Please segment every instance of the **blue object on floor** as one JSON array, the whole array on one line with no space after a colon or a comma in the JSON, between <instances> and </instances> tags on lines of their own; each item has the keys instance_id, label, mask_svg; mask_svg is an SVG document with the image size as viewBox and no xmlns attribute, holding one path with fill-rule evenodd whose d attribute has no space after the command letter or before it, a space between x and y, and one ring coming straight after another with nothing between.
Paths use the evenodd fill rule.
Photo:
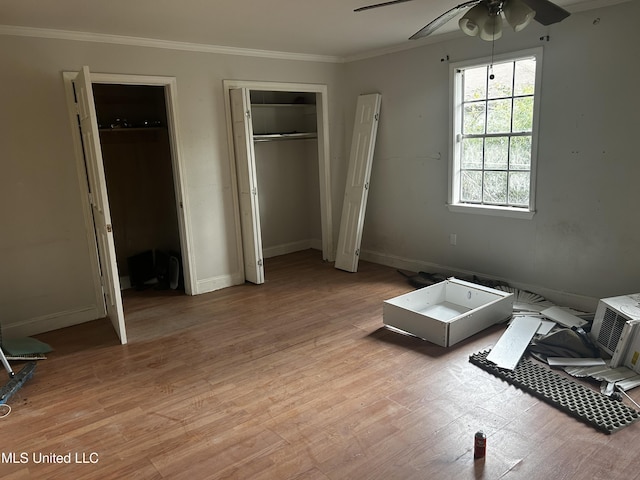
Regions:
<instances>
[{"instance_id":1,"label":"blue object on floor","mask_svg":"<svg viewBox=\"0 0 640 480\"><path fill-rule=\"evenodd\" d=\"M5 356L1 348L0 351L0 360L7 372L10 380L7 384L0 388L0 404L5 404L12 395L19 390L26 381L33 376L36 364L35 362L29 362L16 374L14 373Z\"/></svg>"}]
</instances>

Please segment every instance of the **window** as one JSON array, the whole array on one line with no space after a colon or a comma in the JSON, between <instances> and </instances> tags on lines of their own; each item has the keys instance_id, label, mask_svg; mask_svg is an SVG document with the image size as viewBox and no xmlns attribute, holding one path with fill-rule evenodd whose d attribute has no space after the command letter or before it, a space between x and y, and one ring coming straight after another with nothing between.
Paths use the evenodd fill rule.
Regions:
<instances>
[{"instance_id":1,"label":"window","mask_svg":"<svg viewBox=\"0 0 640 480\"><path fill-rule=\"evenodd\" d=\"M459 63L451 66L453 102L452 150L449 206L453 210L532 218L534 210L535 174L535 160L537 133L537 117L542 49L536 49L482 61Z\"/></svg>"}]
</instances>

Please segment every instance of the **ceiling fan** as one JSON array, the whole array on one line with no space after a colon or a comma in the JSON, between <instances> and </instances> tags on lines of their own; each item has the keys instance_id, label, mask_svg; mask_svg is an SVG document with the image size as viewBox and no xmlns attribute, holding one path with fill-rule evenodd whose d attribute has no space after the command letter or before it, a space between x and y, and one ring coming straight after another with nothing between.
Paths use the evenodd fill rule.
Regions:
<instances>
[{"instance_id":1,"label":"ceiling fan","mask_svg":"<svg viewBox=\"0 0 640 480\"><path fill-rule=\"evenodd\" d=\"M429 35L462 12L467 11L459 21L459 27L466 34L472 36L480 36L483 40L492 41L502 37L502 16L516 32L525 28L533 19L544 25L550 25L561 21L570 15L566 10L548 0L470 0L451 9L439 16L409 38L418 39ZM357 12L407 2L413 0L392 0L362 7L353 10Z\"/></svg>"}]
</instances>

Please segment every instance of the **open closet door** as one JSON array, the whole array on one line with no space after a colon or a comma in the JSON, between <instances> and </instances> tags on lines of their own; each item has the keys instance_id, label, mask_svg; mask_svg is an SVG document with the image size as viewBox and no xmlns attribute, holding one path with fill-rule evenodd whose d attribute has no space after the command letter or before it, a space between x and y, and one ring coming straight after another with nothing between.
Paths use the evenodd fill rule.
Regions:
<instances>
[{"instance_id":1,"label":"open closet door","mask_svg":"<svg viewBox=\"0 0 640 480\"><path fill-rule=\"evenodd\" d=\"M107 313L123 345L127 340L115 249L104 169L94 100L89 68L84 66L75 79L75 85L81 134L88 180L101 272L101 279Z\"/></svg>"},{"instance_id":2,"label":"open closet door","mask_svg":"<svg viewBox=\"0 0 640 480\"><path fill-rule=\"evenodd\" d=\"M360 95L357 102L355 123L353 133L342 214L336 255L335 268L353 272L357 271L358 260L365 215L367 197L381 102L381 94Z\"/></svg>"},{"instance_id":3,"label":"open closet door","mask_svg":"<svg viewBox=\"0 0 640 480\"><path fill-rule=\"evenodd\" d=\"M244 258L245 279L258 285L264 283L264 269L262 257L262 238L261 234L254 147L249 94L249 90L245 88L230 90L230 103L233 126L233 134L239 195L239 201Z\"/></svg>"}]
</instances>

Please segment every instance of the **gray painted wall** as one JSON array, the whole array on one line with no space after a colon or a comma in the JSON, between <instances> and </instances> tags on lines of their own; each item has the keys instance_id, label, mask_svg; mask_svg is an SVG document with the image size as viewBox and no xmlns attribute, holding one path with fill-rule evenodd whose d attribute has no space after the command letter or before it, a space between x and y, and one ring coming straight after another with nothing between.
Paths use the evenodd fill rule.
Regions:
<instances>
[{"instance_id":1,"label":"gray painted wall","mask_svg":"<svg viewBox=\"0 0 640 480\"><path fill-rule=\"evenodd\" d=\"M633 21L640 16L639 2L575 14L561 23L547 28L534 23L518 34L507 32L495 45L496 54L544 46L536 211L532 221L448 212L447 201L449 142L449 67L446 56L453 62L490 56L492 44L468 37L346 64L346 99L361 92L379 91L383 97L380 125L363 239L364 258L415 270L445 270L451 273L472 273L504 279L561 301L591 307L594 299L640 291L640 165L636 137L640 125L639 66L634 51L640 43L640 32ZM457 233L457 246L449 245L449 234ZM539 40L549 34L549 41Z\"/></svg>"},{"instance_id":2,"label":"gray painted wall","mask_svg":"<svg viewBox=\"0 0 640 480\"><path fill-rule=\"evenodd\" d=\"M178 112L187 201L193 247L194 292L199 294L238 282L241 266L237 253L236 222L233 205L232 168L228 147L222 79L243 79L328 84L330 111L339 112L337 89L342 64L271 59L59 40L6 36L0 36L0 62L2 66L0 149L2 161L0 215L1 222L0 253L4 259L0 284L0 308L2 325L7 336L31 334L96 318L98 298L93 287L91 257L84 224L81 193L65 97L62 72L77 70L88 64L93 72L177 77ZM337 151L331 153L333 161L341 162L341 122L333 121L330 133Z\"/></svg>"},{"instance_id":3,"label":"gray painted wall","mask_svg":"<svg viewBox=\"0 0 640 480\"><path fill-rule=\"evenodd\" d=\"M197 294L234 281L239 271L231 173L222 87L222 79L324 83L329 87L334 235L337 239L352 124L357 94L377 91L384 95L363 240L363 258L406 268L473 273L500 278L574 304L592 305L596 298L640 291L640 226L638 219L640 164L636 146L640 98L637 94L640 69L636 58L640 37L635 20L640 16L639 2L575 14L560 24L548 28L532 25L518 35L506 34L495 46L497 53L544 45L544 55L538 167L537 212L532 221L454 213L446 209L449 144L449 73L446 55L452 62L490 55L490 44L468 37L343 64L257 58L60 40L0 36L0 62L3 66L0 121L1 183L0 210L1 232L0 320L6 332L16 335L31 334L95 318L96 302L87 236L61 73L89 65L93 72L172 76L177 78L181 146L185 169ZM449 245L449 233L457 233L457 246ZM538 40L548 33L550 42Z\"/></svg>"}]
</instances>

